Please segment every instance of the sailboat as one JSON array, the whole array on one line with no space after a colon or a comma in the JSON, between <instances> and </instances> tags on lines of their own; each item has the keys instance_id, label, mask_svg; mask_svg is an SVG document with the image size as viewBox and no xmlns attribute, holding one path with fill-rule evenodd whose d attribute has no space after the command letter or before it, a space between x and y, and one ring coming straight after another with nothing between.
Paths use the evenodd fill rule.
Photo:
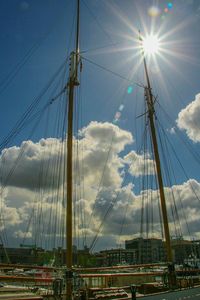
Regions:
<instances>
[{"instance_id":1,"label":"sailboat","mask_svg":"<svg viewBox=\"0 0 200 300\"><path fill-rule=\"evenodd\" d=\"M67 229L66 240L67 257L66 258L65 280L66 292L65 299L72 299L74 295L74 274L75 270L80 275L78 279L82 278L83 282L86 277L94 278L100 276L99 274L103 270L100 268L96 268L96 274L92 274L92 269L88 269L89 274L81 274L83 271L73 267L73 209L73 180L74 176L73 171L74 166L73 165L74 161L72 156L74 144L73 138L74 132L73 126L74 104L74 96L76 89L80 84L79 75L79 69L81 66L81 52L79 48L79 17L80 5L78 0L77 5L76 37L75 50L70 53L69 60L70 68L68 82L62 86L61 92L50 100L45 107L45 108L53 103L57 100L58 96L63 95L67 90L68 102L63 111L68 114L67 121L67 138L62 137L61 143L63 148L65 147L63 141L67 142L67 150L64 148L66 154L67 152L67 158L61 156L61 166L63 162L63 174L65 174L62 179L66 178L67 186L65 182L63 185L66 190L64 193L65 198L67 198L66 212L66 223L65 228ZM146 59L144 53L142 53L142 58L144 65L146 79L146 83L143 87L146 101L147 109L144 115L148 117L151 131L150 134L152 141L153 149L153 157L155 162L158 187L161 203L161 209L164 227L164 236L166 248L168 267L168 279L169 289L174 291L163 294L159 293L149 296L148 299L172 299L172 293L174 297L185 296L185 293L194 293L194 291L177 291L177 286L175 269L173 263L173 258L170 233L168 223L167 209L166 205L161 163L159 153L155 123L156 116L155 115L154 98L150 81ZM36 225L41 229L39 226L42 222L42 208L39 207L41 218ZM7 175L6 181L12 174L15 170L15 166ZM120 277L119 270L123 269L119 267L115 275ZM23 127L26 123L19 123L18 127ZM56 185L59 184L53 180L49 183ZM41 147L45 145L45 141L41 141ZM194 288L197 295L199 292L198 288ZM41 184L44 178L40 178L39 183ZM21 154L16 158L18 163ZM31 121L32 117L28 116L28 121ZM13 131L10 136L15 135L15 131ZM31 148L30 150L30 158L32 158ZM114 287L109 287L112 292ZM40 171L44 168L45 169L43 164ZM55 170L58 165L54 165ZM47 189L48 187L46 181L45 183ZM128 266L122 267L128 269ZM102 277L107 275L101 274ZM48 205L48 201L44 204ZM66 122L66 117L63 118ZM55 219L55 226L57 226ZM38 111L34 114L37 115ZM62 231L63 227L59 230ZM111 141L112 144L115 141ZM2 143L3 146L6 143Z\"/></svg>"}]
</instances>

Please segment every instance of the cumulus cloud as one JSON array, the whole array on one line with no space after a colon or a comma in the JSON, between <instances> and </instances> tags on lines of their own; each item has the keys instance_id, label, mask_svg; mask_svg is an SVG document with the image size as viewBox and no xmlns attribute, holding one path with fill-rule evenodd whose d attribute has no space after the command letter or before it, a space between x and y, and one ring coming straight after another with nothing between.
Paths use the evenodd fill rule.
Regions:
<instances>
[{"instance_id":1,"label":"cumulus cloud","mask_svg":"<svg viewBox=\"0 0 200 300\"><path fill-rule=\"evenodd\" d=\"M19 231L15 231L13 235L15 238L22 238L20 239L28 238L32 238L32 232L24 232L21 230L17 230Z\"/></svg>"},{"instance_id":2,"label":"cumulus cloud","mask_svg":"<svg viewBox=\"0 0 200 300\"><path fill-rule=\"evenodd\" d=\"M4 184L11 186L19 187L24 188L33 189L37 188L41 186L46 187L56 187L60 183L54 178L58 178L63 172L62 164L60 163L61 169L58 170L57 166L58 164L59 155L63 146L61 141L53 138L49 138L47 139L41 139L38 143L34 143L31 141L26 141L22 143L20 147L14 146L10 148L3 150L1 155L0 162L3 185ZM61 156L60 162L63 160Z\"/></svg>"},{"instance_id":3,"label":"cumulus cloud","mask_svg":"<svg viewBox=\"0 0 200 300\"><path fill-rule=\"evenodd\" d=\"M163 231L161 218L159 194L158 190L147 190L141 191L139 195L134 194L133 187L130 185L114 191L110 189L102 190L99 194L94 208L96 225L92 227L93 229L92 235L98 229L100 224L102 224L100 231L100 237L97 243L97 247L102 244L105 236L110 236L115 242L115 244L120 244L127 239L131 239L140 236L141 228L145 238L147 235L147 229L148 231L149 237L162 238L162 231ZM170 188L165 186L166 202L167 206L170 231L171 236L175 236L179 233L183 233L183 237L187 238L189 234L189 230L192 236L198 236L200 223L199 218L199 200L196 196L200 191L200 183L193 179L192 179L179 185L175 185ZM175 209L174 202L177 204ZM141 221L143 225L141 226Z\"/></svg>"},{"instance_id":4,"label":"cumulus cloud","mask_svg":"<svg viewBox=\"0 0 200 300\"><path fill-rule=\"evenodd\" d=\"M94 144L100 146L104 149L108 149L108 146L112 146L113 151L120 153L125 147L127 144L131 144L133 142L133 138L130 132L121 129L117 126L107 122L103 123L93 122L91 122L88 126L83 128L80 132L80 135L84 135L87 140L93 141Z\"/></svg>"},{"instance_id":5,"label":"cumulus cloud","mask_svg":"<svg viewBox=\"0 0 200 300\"><path fill-rule=\"evenodd\" d=\"M105 123L91 122L88 126L83 128L80 132L81 139L79 145L79 149L84 149L83 154L82 160L83 170L84 175L89 186L96 186L97 188L100 182L102 186L120 186L122 179L118 170L123 167L123 163L119 155L120 152L124 150L125 146L133 142L133 138L131 133L121 129L117 126L110 123Z\"/></svg>"},{"instance_id":6,"label":"cumulus cloud","mask_svg":"<svg viewBox=\"0 0 200 300\"><path fill-rule=\"evenodd\" d=\"M152 213L154 222L151 228L157 237L161 237L161 230L158 197L158 190L146 190L136 194L134 186L127 182L123 183L122 170L130 165L130 174L136 176L137 180L141 180L144 167L144 156L132 151L123 158L122 153L126 146L131 144L134 140L131 134L115 125L108 123L92 122L81 130L77 139L74 139L74 145L78 145L81 154L79 158L79 168L75 170L74 182L77 193L74 199L76 234L82 237L87 236L88 246L92 242L96 234L101 236L95 249L108 248L128 239L139 236L141 228L141 213L143 213L143 223L144 229L148 227L147 220L150 220ZM61 243L62 237L61 235L64 231L66 206L64 198L66 197L66 188L61 174L57 167L61 161L61 171L63 175L63 157L62 150L64 146L63 142L55 138L43 139L36 143L29 141L23 142L21 146L4 149L0 157L1 176L3 184L7 183L7 187L3 191L1 198L2 211L8 232L12 238L12 245L25 239L31 242L33 239L41 246L45 247L45 242L51 240L51 245L57 241ZM193 235L198 234L199 221L198 202L195 195L200 192L200 183L194 180L189 180L185 183L169 188L165 188L167 203L169 210L171 205L169 200L173 193L175 200L179 203L177 207L180 214L179 219L186 231L185 219L187 215L187 224L193 228ZM153 162L150 155L146 153L149 172L154 173ZM150 210L150 202L145 200L150 194L152 198ZM181 200L186 212L186 215L182 212ZM173 230L173 219L170 214L170 223Z\"/></svg>"},{"instance_id":7,"label":"cumulus cloud","mask_svg":"<svg viewBox=\"0 0 200 300\"><path fill-rule=\"evenodd\" d=\"M8 206L5 200L6 194L4 191L4 195L1 198L1 203L0 220L0 229L3 230L5 229L5 226L10 228L11 227L16 226L22 223L22 218L21 220L20 215L18 211L15 207Z\"/></svg>"},{"instance_id":8,"label":"cumulus cloud","mask_svg":"<svg viewBox=\"0 0 200 300\"><path fill-rule=\"evenodd\" d=\"M200 94L197 94L194 100L183 109L179 112L178 117L176 121L179 128L186 131L186 133L191 140L195 142L200 142Z\"/></svg>"},{"instance_id":9,"label":"cumulus cloud","mask_svg":"<svg viewBox=\"0 0 200 300\"><path fill-rule=\"evenodd\" d=\"M15 230L14 237L21 237L25 236L25 223L27 223L33 213L37 214L39 219L44 223L42 230L48 227L50 218L59 224L64 219L63 215L65 211L63 200L63 193L65 193L64 166L64 157L63 153L65 141L58 140L54 138L47 138L35 143L31 141L24 141L19 147L15 146L3 150L0 159L1 177L3 186L7 184L7 194L5 198L7 206L16 210L22 224ZM133 143L133 138L131 134L115 125L108 123L102 123L92 122L80 131L78 139L74 139L74 150L77 144L82 153L79 157L79 164L81 171L79 169L79 176L77 176L77 168L74 173L74 184L78 188L84 185L84 197L76 200L75 205L83 210L87 219L89 219L96 198L101 190L113 189L114 190L121 187L122 181L122 176L120 171L123 167L124 163L119 154L124 150L127 145ZM84 224L79 222L79 230L87 232L92 235L99 223L93 221L92 225L94 230L84 227ZM30 237L34 228L29 228L29 233L26 238ZM74 166L75 162L76 155L74 155ZM38 227L38 232L42 231ZM56 217L59 220L55 221Z\"/></svg>"},{"instance_id":10,"label":"cumulus cloud","mask_svg":"<svg viewBox=\"0 0 200 300\"><path fill-rule=\"evenodd\" d=\"M125 161L130 165L129 170L130 174L137 177L139 176L143 176L146 171L146 174L150 175L155 173L154 168L154 161L150 158L150 154L147 153L142 155L138 154L134 151L131 151L129 154L124 157Z\"/></svg>"},{"instance_id":11,"label":"cumulus cloud","mask_svg":"<svg viewBox=\"0 0 200 300\"><path fill-rule=\"evenodd\" d=\"M30 141L23 142L19 148L15 146L3 150L0 159L0 163L3 184L22 188L33 189L41 187L46 188L56 188L63 183L64 165L64 142L54 138L42 139L37 143ZM133 136L128 132L119 128L119 127L109 123L102 123L92 122L86 127L80 131L80 138L78 141L74 139L74 145L78 144L82 152L82 158L80 155L80 164L83 169L82 171L86 179L89 187L92 185L97 186L102 179L102 185L118 185L122 182L118 170L124 166L119 154L127 145L133 143Z\"/></svg>"}]
</instances>

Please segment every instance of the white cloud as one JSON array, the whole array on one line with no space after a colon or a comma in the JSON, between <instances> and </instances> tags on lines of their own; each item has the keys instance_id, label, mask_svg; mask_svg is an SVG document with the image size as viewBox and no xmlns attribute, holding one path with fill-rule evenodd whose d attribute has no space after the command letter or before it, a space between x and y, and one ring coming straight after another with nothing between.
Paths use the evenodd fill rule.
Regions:
<instances>
[{"instance_id":1,"label":"white cloud","mask_svg":"<svg viewBox=\"0 0 200 300\"><path fill-rule=\"evenodd\" d=\"M176 132L176 131L175 127L173 127L168 130L171 134L175 134Z\"/></svg>"},{"instance_id":2,"label":"white cloud","mask_svg":"<svg viewBox=\"0 0 200 300\"><path fill-rule=\"evenodd\" d=\"M120 186L122 181L121 175L119 171L123 166L123 162L119 155L120 152L124 150L125 146L133 142L133 138L131 133L121 129L117 126L110 123L105 123L91 122L88 126L83 128L80 132L82 138L79 143L79 149L82 149L82 157L80 162L82 166L83 170L85 185L90 187L92 186L98 189L100 185L104 187L114 186L115 187Z\"/></svg>"},{"instance_id":3,"label":"white cloud","mask_svg":"<svg viewBox=\"0 0 200 300\"><path fill-rule=\"evenodd\" d=\"M76 234L83 238L86 234L89 246L98 231L101 236L95 249L114 247L126 239L140 235L141 208L143 203L144 223L144 230L148 225L146 220L151 217L152 212L154 222L151 228L156 236L160 236L160 217L158 208L157 191L143 191L139 194L135 195L135 187L127 182L123 187L122 171L126 165L130 165L130 174L138 176L137 180L142 179L141 175L144 167L143 155L139 155L132 151L122 158L120 156L125 147L134 142L131 134L115 125L107 123L92 122L80 132L78 143L79 150L81 150L79 158L79 167L74 174L78 179L75 183L77 193L73 203L76 210ZM62 142L56 139L43 139L36 143L29 141L25 142L19 147L13 147L4 150L1 159L1 169L4 181L8 173L12 168L16 158L21 158L9 181L9 185L4 191L1 201L2 211L9 234L12 239L12 244L21 243L20 238L29 240L32 245L32 239L41 242L41 246L45 247L45 241L53 240L53 233L56 234L56 241L61 241L61 234L65 225L64 217L66 209L63 203L63 190L66 194L66 188L63 184L58 182L59 173L55 167L55 163L63 146ZM200 183L194 180L190 180L182 184L172 187L180 216L180 222L186 233L185 217L186 215L188 225L192 227L192 234L198 237L199 225L199 213L198 209L199 203L194 194L200 194ZM154 174L153 161L149 154L146 154L150 173ZM171 188L165 188L168 208L170 207ZM149 202L144 201L146 194L151 195L153 207L149 210ZM43 171L50 170L50 176L45 172L45 177L39 177L41 166ZM184 217L179 199L181 199L186 213ZM172 230L174 228L172 215L169 219ZM41 189L37 188L38 181L42 178L40 185ZM23 156L20 155L20 150L23 150ZM52 182L57 182L57 186ZM40 232L44 232L44 236Z\"/></svg>"},{"instance_id":4,"label":"white cloud","mask_svg":"<svg viewBox=\"0 0 200 300\"><path fill-rule=\"evenodd\" d=\"M150 175L155 173L154 168L154 161L151 159L149 154L147 153L146 153L142 155L137 154L135 151L131 151L131 152L127 154L124 158L125 161L130 165L129 170L130 174L137 177L139 176L143 176L145 173L146 171L146 174Z\"/></svg>"},{"instance_id":5,"label":"white cloud","mask_svg":"<svg viewBox=\"0 0 200 300\"><path fill-rule=\"evenodd\" d=\"M3 150L1 156L0 160L2 179L3 183L12 186L24 188L33 189L40 187L40 186L48 188L49 187L53 188L57 187L59 174L62 174L63 168L60 170L57 169L59 155L62 148L62 142L59 140L51 138L45 139L41 139L38 143L34 143L31 141L26 141L22 143L20 147L13 146L13 147ZM62 162L62 159L59 161Z\"/></svg>"},{"instance_id":6,"label":"white cloud","mask_svg":"<svg viewBox=\"0 0 200 300\"><path fill-rule=\"evenodd\" d=\"M4 190L4 196L1 197L1 203L0 220L0 229L2 230L6 227L11 227L16 226L22 223L19 212L18 212L17 208L9 206L6 203L5 198L7 195L7 194Z\"/></svg>"},{"instance_id":7,"label":"white cloud","mask_svg":"<svg viewBox=\"0 0 200 300\"><path fill-rule=\"evenodd\" d=\"M33 189L40 187L47 188L57 188L62 182L64 167L64 163L63 152L64 146L63 142L54 138L42 139L37 143L30 141L23 142L19 148L15 146L3 150L0 160L2 181L8 185L22 188ZM127 145L133 143L133 136L128 132L119 128L119 127L109 123L103 123L91 122L88 126L82 129L80 133L81 137L78 143L81 154L79 157L83 173L89 186L93 185L97 187L102 179L102 185L113 185L118 186L121 182L121 178L118 170L124 166L119 154ZM74 140L74 151L76 146L76 140ZM74 154L74 160L77 158Z\"/></svg>"},{"instance_id":8,"label":"white cloud","mask_svg":"<svg viewBox=\"0 0 200 300\"><path fill-rule=\"evenodd\" d=\"M197 94L194 100L178 113L178 118L176 121L179 128L186 131L186 133L191 140L195 142L200 142L200 94Z\"/></svg>"},{"instance_id":9,"label":"white cloud","mask_svg":"<svg viewBox=\"0 0 200 300\"><path fill-rule=\"evenodd\" d=\"M0 160L2 179L3 183L7 183L7 194L5 198L7 207L16 211L21 223L15 229L14 236L23 238L25 231L27 222L34 213L42 221L37 222L35 217L34 221L37 225L39 232L46 230L51 219L58 226L63 222L65 211L63 204L63 192L66 188L63 184L63 155L61 150L64 149L63 141L52 138L47 138L35 143L28 141L23 142L19 148L15 146L3 150ZM131 134L115 125L108 123L102 123L92 122L80 131L79 140L74 140L74 146L78 145L81 154L79 156L79 171L75 170L74 175L74 180L76 187L81 189L84 184L84 199L76 200L76 206L83 210L86 218L89 219L94 202L99 195L99 191L110 189L114 191L121 186L122 178L120 171L125 164L118 154L129 144L133 143L133 138ZM87 231L92 237L99 223L93 220L92 226L92 230L83 226L79 220L79 228L80 232ZM34 234L33 227L29 226L27 238ZM61 164L61 168L57 168L58 162ZM74 160L78 157L74 153ZM77 225L79 217L77 215Z\"/></svg>"},{"instance_id":10,"label":"white cloud","mask_svg":"<svg viewBox=\"0 0 200 300\"><path fill-rule=\"evenodd\" d=\"M17 230L19 231L15 231L13 235L15 238L22 238L20 239L28 238L32 238L32 232L24 232L21 230Z\"/></svg>"}]
</instances>

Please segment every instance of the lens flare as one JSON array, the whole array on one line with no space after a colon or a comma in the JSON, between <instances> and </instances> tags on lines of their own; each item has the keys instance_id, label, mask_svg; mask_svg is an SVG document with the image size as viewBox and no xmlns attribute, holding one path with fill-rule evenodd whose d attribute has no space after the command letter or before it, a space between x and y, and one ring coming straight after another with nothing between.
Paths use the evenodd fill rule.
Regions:
<instances>
[{"instance_id":1,"label":"lens flare","mask_svg":"<svg viewBox=\"0 0 200 300\"><path fill-rule=\"evenodd\" d=\"M154 18L159 16L160 12L160 9L159 8L155 6L151 6L148 10L148 13L150 17L154 17Z\"/></svg>"},{"instance_id":2,"label":"lens flare","mask_svg":"<svg viewBox=\"0 0 200 300\"><path fill-rule=\"evenodd\" d=\"M127 93L130 94L132 93L133 89L132 85L131 87L130 85L127 89Z\"/></svg>"},{"instance_id":3,"label":"lens flare","mask_svg":"<svg viewBox=\"0 0 200 300\"><path fill-rule=\"evenodd\" d=\"M170 1L167 5L169 9L172 9L173 5Z\"/></svg>"}]
</instances>

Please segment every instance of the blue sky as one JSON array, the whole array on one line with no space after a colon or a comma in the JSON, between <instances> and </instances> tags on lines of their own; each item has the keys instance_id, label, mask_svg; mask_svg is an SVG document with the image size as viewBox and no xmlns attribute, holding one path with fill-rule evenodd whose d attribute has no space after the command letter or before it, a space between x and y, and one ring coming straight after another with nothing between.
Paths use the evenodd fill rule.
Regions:
<instances>
[{"instance_id":1,"label":"blue sky","mask_svg":"<svg viewBox=\"0 0 200 300\"><path fill-rule=\"evenodd\" d=\"M115 203L112 215L102 230L97 249L113 247L122 243L125 239L137 236L139 229L141 195L139 190L142 164L142 153L135 155L142 145L140 136L143 132L144 116L136 118L144 113L144 96L143 89L137 85L144 84L144 74L138 42L138 28L144 36L151 32L159 34L161 49L155 57L147 57L152 87L157 100L155 104L159 120L174 148L176 155L183 165L188 177L186 177L175 157L171 158L177 178L165 184L173 187L174 194L181 194L186 207L186 214L190 215L191 233L192 238L199 238L198 201L191 193L191 181L197 191L200 191L200 180L198 159L194 159L194 151L199 154L200 130L200 91L199 80L200 58L200 4L198 0L151 1L147 0L111 0L85 0L81 2L80 31L80 46L83 68L80 77L81 84L77 93L77 98L81 103L79 110L79 135L75 132L75 138L83 152L85 193L74 205L83 208L83 217L75 216L80 220L95 215L90 221L94 229L89 228L87 222L79 223L77 231L81 234L88 236L88 245L91 243L111 202ZM75 1L53 0L6 0L2 0L0 4L1 17L0 22L1 29L0 67L0 98L1 104L0 117L1 123L0 142L5 138L23 113L40 93L74 48L74 33ZM55 102L48 123L51 129L47 131L47 115L34 130L34 134L30 136L31 129L34 125L34 121L5 146L7 149L1 159L2 183L23 149L26 157L19 163L20 171L15 170L2 193L1 205L6 216L1 228L6 227L9 244L18 244L26 238L33 244L34 235L32 226L25 233L31 214L36 206L34 186L37 190L39 164L42 160L43 148L48 153L51 144L55 145L52 156L56 157L56 131L54 127L58 110ZM37 109L41 109L47 101L59 93L67 81L68 63L65 73L61 72L41 101ZM49 203L53 196L49 194L45 199L44 220L51 213ZM148 150L149 171L153 174L152 164L153 158L150 150ZM192 154L184 147L188 142L191 146ZM183 212L180 218L186 233ZM155 232L159 222L157 215L155 219ZM61 200L58 211L62 211ZM43 187L47 189L48 181ZM171 219L171 227L175 227ZM56 206L54 199L52 207ZM170 193L166 187L166 194Z\"/></svg>"}]
</instances>

